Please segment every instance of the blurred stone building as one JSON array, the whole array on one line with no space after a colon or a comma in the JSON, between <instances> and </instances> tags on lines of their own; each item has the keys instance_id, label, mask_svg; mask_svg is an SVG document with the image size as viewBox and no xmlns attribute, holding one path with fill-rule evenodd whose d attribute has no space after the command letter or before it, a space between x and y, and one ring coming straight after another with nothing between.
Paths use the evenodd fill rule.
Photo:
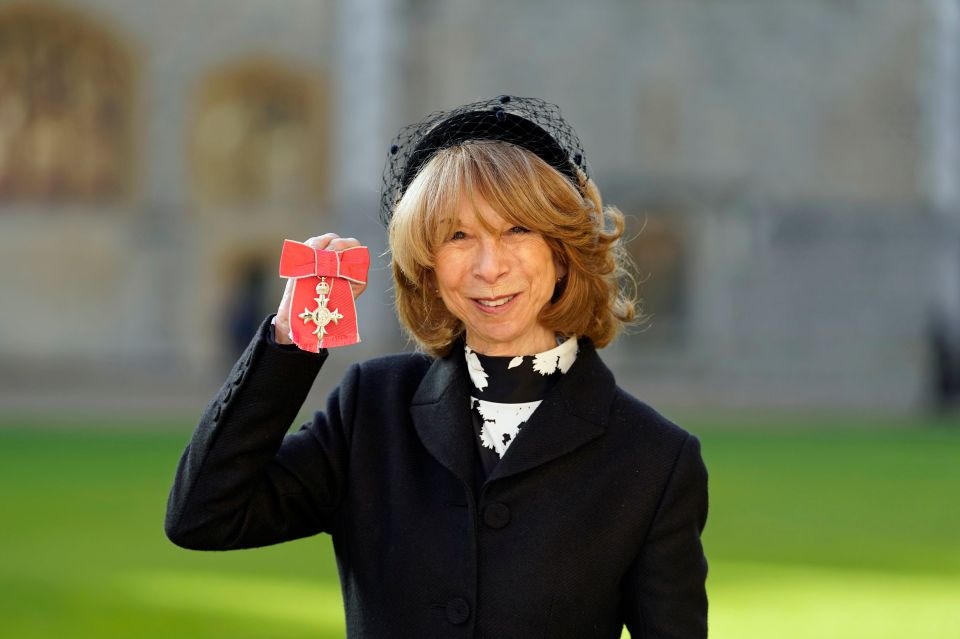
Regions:
<instances>
[{"instance_id":1,"label":"blurred stone building","mask_svg":"<svg viewBox=\"0 0 960 639\"><path fill-rule=\"evenodd\" d=\"M960 113L960 20L955 0L809 0L667 0L574 2L430 0L168 0L67 0L63 2L0 2L0 383L9 399L32 389L123 388L125 384L201 386L205 392L280 296L276 265L283 237L302 238L332 229L383 250L377 210L381 163L394 130L432 110L499 93L534 95L558 103L584 142L592 172L608 201L631 218L629 247L637 262L648 321L606 352L624 385L642 397L689 405L847 407L908 411L955 392L956 330L960 323L960 261L957 124ZM360 306L364 343L350 359L406 347L393 320L383 259Z\"/></svg>"}]
</instances>

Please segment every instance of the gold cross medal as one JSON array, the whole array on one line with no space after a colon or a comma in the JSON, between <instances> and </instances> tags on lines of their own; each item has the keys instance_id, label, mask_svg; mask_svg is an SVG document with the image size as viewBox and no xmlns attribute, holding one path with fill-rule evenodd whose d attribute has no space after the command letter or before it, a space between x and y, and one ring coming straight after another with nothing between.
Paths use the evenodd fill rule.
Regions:
<instances>
[{"instance_id":1,"label":"gold cross medal","mask_svg":"<svg viewBox=\"0 0 960 639\"><path fill-rule=\"evenodd\" d=\"M330 285L326 281L326 277L322 277L316 287L316 292L319 297L314 298L317 303L317 307L312 311L306 308L298 317L306 323L313 323L317 326L313 332L321 341L327 333L326 326L331 322L337 324L339 319L345 317L336 309L330 310L327 306L329 302Z\"/></svg>"}]
</instances>

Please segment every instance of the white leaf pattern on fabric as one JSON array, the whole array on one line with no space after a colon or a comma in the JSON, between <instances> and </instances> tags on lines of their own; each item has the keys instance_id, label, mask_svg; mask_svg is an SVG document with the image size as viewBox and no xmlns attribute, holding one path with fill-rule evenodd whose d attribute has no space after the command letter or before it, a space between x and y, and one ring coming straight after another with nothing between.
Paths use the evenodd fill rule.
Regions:
<instances>
[{"instance_id":1,"label":"white leaf pattern on fabric","mask_svg":"<svg viewBox=\"0 0 960 639\"><path fill-rule=\"evenodd\" d=\"M494 451L501 459L518 434L521 427L530 417L542 401L510 403L502 403L479 399L471 396L471 410L476 410L481 422L479 437L482 447ZM566 339L555 347L545 352L531 356L531 370L543 376L551 376L558 370L565 374L572 366L578 354L578 345L575 336ZM489 386L489 374L484 370L482 361L473 350L465 345L465 359L471 381L480 392ZM520 368L527 360L527 356L517 356L510 359L506 370ZM509 374L508 378L513 375L527 376L529 374L522 370ZM494 374L503 374L499 367Z\"/></svg>"},{"instance_id":2,"label":"white leaf pattern on fabric","mask_svg":"<svg viewBox=\"0 0 960 639\"><path fill-rule=\"evenodd\" d=\"M484 421L480 436L481 442L484 447L492 449L502 458L508 447L515 439L521 425L526 421L542 401L508 404L480 400L470 397Z\"/></svg>"},{"instance_id":3,"label":"white leaf pattern on fabric","mask_svg":"<svg viewBox=\"0 0 960 639\"><path fill-rule=\"evenodd\" d=\"M579 350L577 340L572 338L567 340L557 348L558 354L558 366L562 374L567 373L575 360Z\"/></svg>"},{"instance_id":4,"label":"white leaf pattern on fabric","mask_svg":"<svg viewBox=\"0 0 960 639\"><path fill-rule=\"evenodd\" d=\"M543 353L535 354L533 361L533 367L534 371L544 376L552 374L556 370L557 366L558 357L552 350Z\"/></svg>"},{"instance_id":5,"label":"white leaf pattern on fabric","mask_svg":"<svg viewBox=\"0 0 960 639\"><path fill-rule=\"evenodd\" d=\"M465 357L469 375L475 387L482 391L486 388L488 384L487 380L488 376L484 370L479 359L469 346L465 346Z\"/></svg>"},{"instance_id":6,"label":"white leaf pattern on fabric","mask_svg":"<svg viewBox=\"0 0 960 639\"><path fill-rule=\"evenodd\" d=\"M553 349L534 355L533 362L533 370L542 375L550 375L559 369L562 373L566 373L572 365L576 358L578 351L578 345L576 339L569 338Z\"/></svg>"}]
</instances>

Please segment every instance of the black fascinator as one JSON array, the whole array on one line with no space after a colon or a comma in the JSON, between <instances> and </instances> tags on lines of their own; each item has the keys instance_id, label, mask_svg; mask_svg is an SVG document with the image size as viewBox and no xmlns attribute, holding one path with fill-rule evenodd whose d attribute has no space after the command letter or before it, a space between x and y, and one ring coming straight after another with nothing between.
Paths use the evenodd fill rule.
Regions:
<instances>
[{"instance_id":1,"label":"black fascinator","mask_svg":"<svg viewBox=\"0 0 960 639\"><path fill-rule=\"evenodd\" d=\"M573 129L564 121L557 106L539 99L504 95L464 105L451 110L432 113L421 121L402 128L388 150L382 185L380 215L384 224L388 224L394 207L421 169L437 151L473 140L497 140L520 146L535 154L566 177L579 190L578 169L588 176L587 165L580 141Z\"/></svg>"}]
</instances>

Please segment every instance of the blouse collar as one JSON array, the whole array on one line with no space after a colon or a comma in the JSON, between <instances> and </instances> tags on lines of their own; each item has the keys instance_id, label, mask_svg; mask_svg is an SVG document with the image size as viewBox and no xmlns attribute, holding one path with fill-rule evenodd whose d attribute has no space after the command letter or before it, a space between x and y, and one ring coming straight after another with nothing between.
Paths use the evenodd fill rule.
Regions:
<instances>
[{"instance_id":1,"label":"blouse collar","mask_svg":"<svg viewBox=\"0 0 960 639\"><path fill-rule=\"evenodd\" d=\"M488 356L475 352L468 345L464 346L465 358L472 385L471 393L479 399L507 403L527 402L542 399L556 380L570 369L578 354L578 344L575 338L558 337L559 344L552 349L532 355L518 356Z\"/></svg>"}]
</instances>

